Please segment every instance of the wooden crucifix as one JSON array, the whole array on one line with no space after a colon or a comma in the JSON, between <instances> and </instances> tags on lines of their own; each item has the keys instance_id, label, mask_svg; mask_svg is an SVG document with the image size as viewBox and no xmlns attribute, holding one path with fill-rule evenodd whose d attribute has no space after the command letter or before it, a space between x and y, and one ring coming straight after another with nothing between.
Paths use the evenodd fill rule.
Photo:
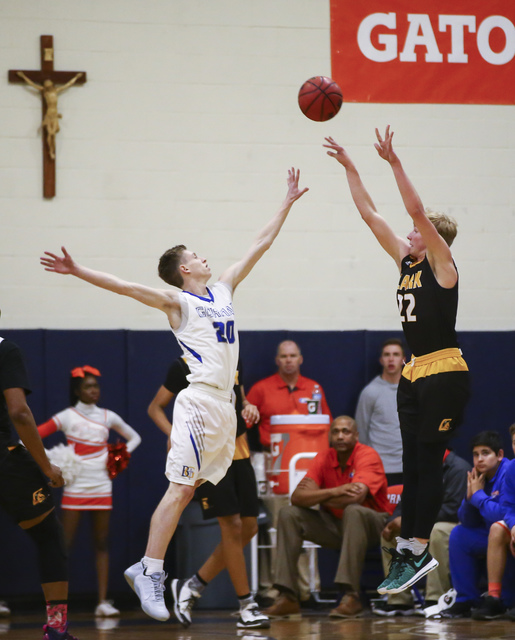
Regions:
<instances>
[{"instance_id":1,"label":"wooden crucifix","mask_svg":"<svg viewBox=\"0 0 515 640\"><path fill-rule=\"evenodd\" d=\"M59 119L62 115L58 113L57 104L58 96L61 92L74 84L84 84L86 80L86 72L60 71L54 71L54 57L53 36L43 34L40 39L41 65L41 70L9 70L9 82L18 83L25 83L40 92L42 97L42 108L43 118L41 123L43 140L43 194L45 198L53 198L56 191L55 187L56 181L55 162L56 158L55 147L55 137L59 130Z\"/></svg>"}]
</instances>

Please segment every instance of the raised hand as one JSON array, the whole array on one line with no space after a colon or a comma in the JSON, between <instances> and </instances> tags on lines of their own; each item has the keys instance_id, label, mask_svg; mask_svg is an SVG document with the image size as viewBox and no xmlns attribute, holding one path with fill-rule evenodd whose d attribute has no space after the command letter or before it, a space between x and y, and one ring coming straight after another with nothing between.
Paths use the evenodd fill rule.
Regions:
<instances>
[{"instance_id":1,"label":"raised hand","mask_svg":"<svg viewBox=\"0 0 515 640\"><path fill-rule=\"evenodd\" d=\"M379 131L376 127L375 131L378 142L374 144L375 147L380 157L390 163L394 162L398 159L393 149L392 141L394 133L393 131L390 131L390 125L387 125L385 132L384 140Z\"/></svg>"},{"instance_id":2,"label":"raised hand","mask_svg":"<svg viewBox=\"0 0 515 640\"><path fill-rule=\"evenodd\" d=\"M44 270L62 274L68 274L72 273L76 264L63 246L61 249L63 253L63 256L58 256L50 252L45 251L45 256L40 258L40 264L46 269Z\"/></svg>"},{"instance_id":3,"label":"raised hand","mask_svg":"<svg viewBox=\"0 0 515 640\"><path fill-rule=\"evenodd\" d=\"M330 149L326 154L336 159L342 165L347 168L353 164L348 154L343 147L336 142L332 137L326 137L325 139L327 143L323 145L325 148Z\"/></svg>"},{"instance_id":4,"label":"raised hand","mask_svg":"<svg viewBox=\"0 0 515 640\"><path fill-rule=\"evenodd\" d=\"M287 182L288 188L287 199L293 203L297 200L309 190L309 188L305 188L301 190L299 187L300 171L292 167L292 169L288 170L288 175Z\"/></svg>"}]
</instances>

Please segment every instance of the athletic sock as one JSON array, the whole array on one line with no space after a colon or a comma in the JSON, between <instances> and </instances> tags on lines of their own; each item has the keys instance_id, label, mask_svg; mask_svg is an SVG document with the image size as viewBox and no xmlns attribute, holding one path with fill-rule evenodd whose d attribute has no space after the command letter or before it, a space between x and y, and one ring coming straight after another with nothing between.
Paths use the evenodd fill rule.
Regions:
<instances>
[{"instance_id":1,"label":"athletic sock","mask_svg":"<svg viewBox=\"0 0 515 640\"><path fill-rule=\"evenodd\" d=\"M193 591L197 592L200 595L208 584L208 583L201 578L197 572L187 581L187 586Z\"/></svg>"},{"instance_id":2,"label":"athletic sock","mask_svg":"<svg viewBox=\"0 0 515 640\"><path fill-rule=\"evenodd\" d=\"M489 582L488 585L488 595L496 598L500 599L501 595L502 588L502 584L500 583L495 583Z\"/></svg>"},{"instance_id":3,"label":"athletic sock","mask_svg":"<svg viewBox=\"0 0 515 640\"><path fill-rule=\"evenodd\" d=\"M254 597L249 593L243 596L238 596L238 598L240 606L240 610L245 608L250 605L254 603Z\"/></svg>"},{"instance_id":4,"label":"athletic sock","mask_svg":"<svg viewBox=\"0 0 515 640\"><path fill-rule=\"evenodd\" d=\"M411 538L409 539L410 545L409 549L410 548L412 552L415 556L419 556L423 554L426 550L428 547L428 543L424 543L415 538Z\"/></svg>"},{"instance_id":5,"label":"athletic sock","mask_svg":"<svg viewBox=\"0 0 515 640\"><path fill-rule=\"evenodd\" d=\"M62 600L60 601L55 600L46 602L47 618L47 622L48 626L60 633L65 633L67 626L67 601Z\"/></svg>"},{"instance_id":6,"label":"athletic sock","mask_svg":"<svg viewBox=\"0 0 515 640\"><path fill-rule=\"evenodd\" d=\"M145 574L150 575L157 572L162 572L164 567L164 560L151 558L144 555L142 562L145 568Z\"/></svg>"},{"instance_id":7,"label":"athletic sock","mask_svg":"<svg viewBox=\"0 0 515 640\"><path fill-rule=\"evenodd\" d=\"M410 540L402 538L403 537L398 536L396 539L397 544L396 546L396 550L401 553L406 549L411 549L411 545Z\"/></svg>"}]
</instances>

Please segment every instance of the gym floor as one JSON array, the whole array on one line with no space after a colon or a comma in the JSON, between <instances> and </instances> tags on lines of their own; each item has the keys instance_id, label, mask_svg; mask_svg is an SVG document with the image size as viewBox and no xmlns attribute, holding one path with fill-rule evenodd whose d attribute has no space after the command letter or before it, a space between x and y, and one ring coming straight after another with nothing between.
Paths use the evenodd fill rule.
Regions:
<instances>
[{"instance_id":1,"label":"gym floor","mask_svg":"<svg viewBox=\"0 0 515 640\"><path fill-rule=\"evenodd\" d=\"M385 640L472 640L513 638L515 634L515 623L504 620L479 622L468 619L444 620L427 620L417 616L390 618L381 618L367 614L360 618L341 620L328 618L327 613L304 613L300 620L273 620L271 628L266 630L236 629L236 619L229 611L195 611L193 624L186 630L174 619L163 623L152 620L140 611L123 612L119 619L105 619L97 621L89 614L71 614L70 632L80 640L220 640L241 638L245 640L260 638L267 640L367 640L374 638ZM36 614L17 614L8 619L0 619L0 638L7 640L41 640L43 612Z\"/></svg>"}]
</instances>

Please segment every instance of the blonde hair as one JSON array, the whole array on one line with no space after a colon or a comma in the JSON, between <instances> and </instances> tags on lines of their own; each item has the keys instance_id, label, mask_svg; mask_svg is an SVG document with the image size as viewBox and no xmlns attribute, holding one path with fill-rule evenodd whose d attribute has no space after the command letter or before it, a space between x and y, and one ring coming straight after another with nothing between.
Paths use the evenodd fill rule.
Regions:
<instances>
[{"instance_id":1,"label":"blonde hair","mask_svg":"<svg viewBox=\"0 0 515 640\"><path fill-rule=\"evenodd\" d=\"M443 213L434 211L427 207L425 210L426 215L435 227L439 234L446 242L450 246L451 246L457 234L457 229L458 225L455 219Z\"/></svg>"}]
</instances>

